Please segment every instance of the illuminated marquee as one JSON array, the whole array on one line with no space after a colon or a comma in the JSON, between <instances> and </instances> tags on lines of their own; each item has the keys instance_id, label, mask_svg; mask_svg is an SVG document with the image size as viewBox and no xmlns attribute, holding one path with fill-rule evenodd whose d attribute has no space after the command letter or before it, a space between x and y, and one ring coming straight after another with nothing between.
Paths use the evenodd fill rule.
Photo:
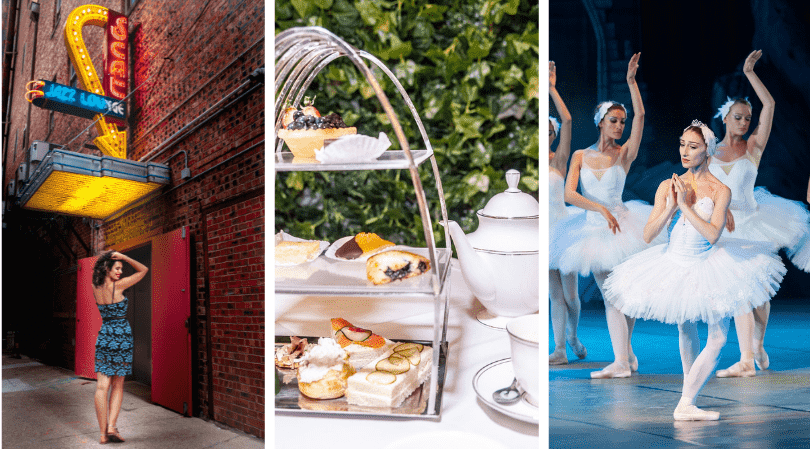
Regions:
<instances>
[{"instance_id":1,"label":"illuminated marquee","mask_svg":"<svg viewBox=\"0 0 810 450\"><path fill-rule=\"evenodd\" d=\"M126 53L126 18L114 12L110 12L106 7L95 5L83 5L73 10L67 17L64 36L68 54L85 89L91 93L121 99L126 95L127 62ZM99 78L82 37L82 28L86 25L105 27L110 21L110 17L115 17L108 27L107 34L113 36L108 42L105 52L108 56L107 72L113 71L109 84L110 88L108 94ZM93 141L105 155L122 158L126 158L126 131L119 131L116 124L100 115L95 115L96 125L99 136ZM123 85L119 84L124 80Z\"/></svg>"},{"instance_id":2,"label":"illuminated marquee","mask_svg":"<svg viewBox=\"0 0 810 450\"><path fill-rule=\"evenodd\" d=\"M163 164L145 163L106 156L102 157L56 149L51 151L46 155L20 195L20 203L24 208L92 218L103 220L123 210L151 195L170 182L169 167Z\"/></svg>"}]
</instances>

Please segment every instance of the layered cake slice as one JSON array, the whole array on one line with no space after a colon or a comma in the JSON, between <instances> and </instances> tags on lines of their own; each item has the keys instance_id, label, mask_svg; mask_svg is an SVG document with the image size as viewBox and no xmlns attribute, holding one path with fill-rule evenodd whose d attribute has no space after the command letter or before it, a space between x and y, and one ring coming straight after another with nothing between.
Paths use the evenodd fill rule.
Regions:
<instances>
[{"instance_id":1,"label":"layered cake slice","mask_svg":"<svg viewBox=\"0 0 810 450\"><path fill-rule=\"evenodd\" d=\"M349 404L364 406L383 407L397 407L417 388L425 381L430 373L433 352L432 348L414 343L400 343L362 369L358 369L356 373L349 378L346 393L346 399Z\"/></svg>"},{"instance_id":2,"label":"layered cake slice","mask_svg":"<svg viewBox=\"0 0 810 450\"><path fill-rule=\"evenodd\" d=\"M356 368L360 368L364 367L393 347L395 343L374 333L370 330L356 327L344 319L340 318L331 318L332 338L349 354L349 362Z\"/></svg>"}]
</instances>

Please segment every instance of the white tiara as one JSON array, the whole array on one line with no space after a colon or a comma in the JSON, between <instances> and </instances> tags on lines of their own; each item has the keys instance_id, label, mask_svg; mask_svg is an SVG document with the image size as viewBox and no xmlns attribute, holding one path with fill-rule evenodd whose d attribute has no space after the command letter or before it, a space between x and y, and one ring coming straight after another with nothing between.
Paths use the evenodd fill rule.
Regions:
<instances>
[{"instance_id":1,"label":"white tiara","mask_svg":"<svg viewBox=\"0 0 810 450\"><path fill-rule=\"evenodd\" d=\"M555 137L558 136L560 127L560 122L555 118L553 116L549 116L549 121L552 125L555 136Z\"/></svg>"},{"instance_id":2,"label":"white tiara","mask_svg":"<svg viewBox=\"0 0 810 450\"><path fill-rule=\"evenodd\" d=\"M685 128L684 131L685 132L691 127L696 127L700 128L703 137L707 147L707 152L708 156L712 156L715 154L717 146L717 139L713 131L707 126L699 120L693 120L689 127Z\"/></svg>"},{"instance_id":3,"label":"white tiara","mask_svg":"<svg viewBox=\"0 0 810 450\"><path fill-rule=\"evenodd\" d=\"M714 118L721 118L723 121L729 112L731 107L736 101L727 96L727 102L726 102L718 108L718 111ZM745 97L745 101L749 107L752 107L749 101L748 102L748 97Z\"/></svg>"},{"instance_id":4,"label":"white tiara","mask_svg":"<svg viewBox=\"0 0 810 450\"><path fill-rule=\"evenodd\" d=\"M621 107L627 115L627 110L625 106L619 102L611 101L605 101L600 104L598 109L594 117L594 121L597 128L599 123L602 120L612 106L617 105Z\"/></svg>"}]
</instances>

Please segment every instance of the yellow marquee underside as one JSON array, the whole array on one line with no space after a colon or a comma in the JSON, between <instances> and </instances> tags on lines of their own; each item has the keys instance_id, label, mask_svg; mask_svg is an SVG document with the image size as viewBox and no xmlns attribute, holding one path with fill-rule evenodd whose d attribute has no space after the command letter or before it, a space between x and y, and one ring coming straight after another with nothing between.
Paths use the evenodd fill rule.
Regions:
<instances>
[{"instance_id":1,"label":"yellow marquee underside","mask_svg":"<svg viewBox=\"0 0 810 450\"><path fill-rule=\"evenodd\" d=\"M121 210L132 203L148 195L165 185L153 182L141 182L107 176L97 176L72 173L54 170L25 204L25 208L99 219L104 219Z\"/></svg>"}]
</instances>

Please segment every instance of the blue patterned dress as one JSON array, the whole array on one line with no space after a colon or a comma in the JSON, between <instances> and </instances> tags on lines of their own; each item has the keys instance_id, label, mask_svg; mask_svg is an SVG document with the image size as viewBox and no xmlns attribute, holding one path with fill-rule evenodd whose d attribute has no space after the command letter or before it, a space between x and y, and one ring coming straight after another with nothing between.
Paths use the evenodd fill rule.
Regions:
<instances>
[{"instance_id":1,"label":"blue patterned dress","mask_svg":"<svg viewBox=\"0 0 810 450\"><path fill-rule=\"evenodd\" d=\"M133 339L131 329L126 317L129 300L125 297L122 301L106 305L102 304L97 304L103 323L99 331L95 349L95 372L100 372L110 376L116 375L121 376L132 374L133 346Z\"/></svg>"}]
</instances>

